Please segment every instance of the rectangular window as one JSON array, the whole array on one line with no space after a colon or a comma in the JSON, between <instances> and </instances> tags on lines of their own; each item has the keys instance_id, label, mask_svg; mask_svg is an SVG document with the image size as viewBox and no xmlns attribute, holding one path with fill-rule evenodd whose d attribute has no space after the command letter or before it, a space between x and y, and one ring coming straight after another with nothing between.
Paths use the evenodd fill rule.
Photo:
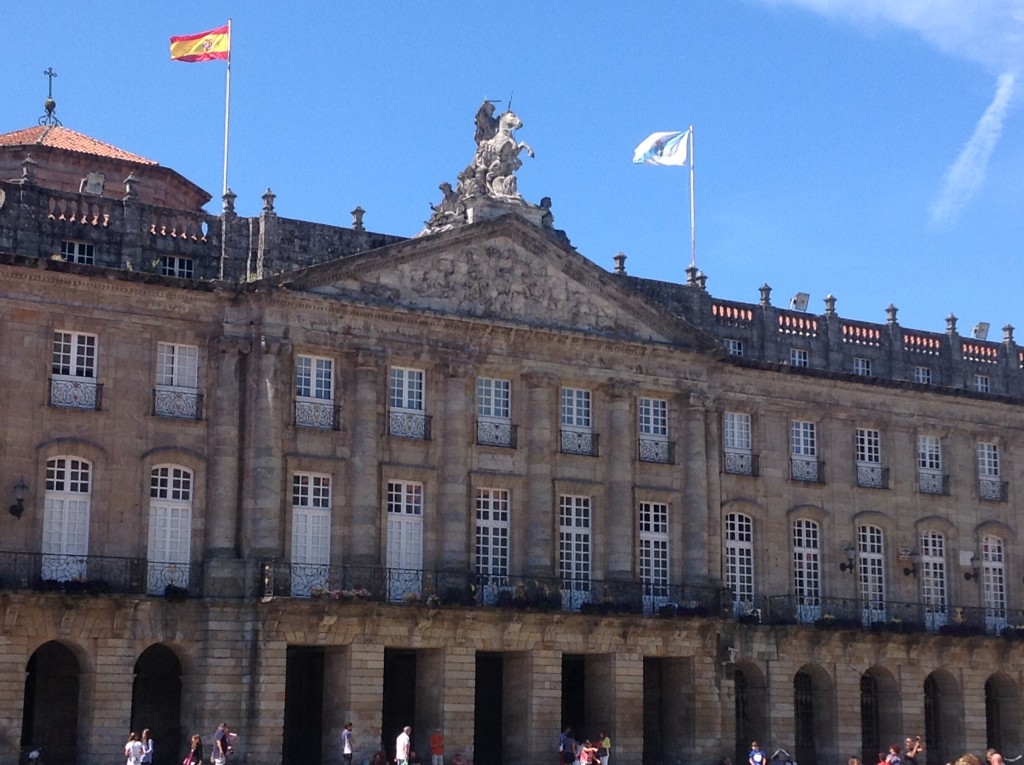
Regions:
<instances>
[{"instance_id":1,"label":"rectangular window","mask_svg":"<svg viewBox=\"0 0 1024 765\"><path fill-rule=\"evenodd\" d=\"M915 366L913 372L913 382L920 384L932 384L932 372L931 368L924 366Z\"/></svg>"},{"instance_id":2,"label":"rectangular window","mask_svg":"<svg viewBox=\"0 0 1024 765\"><path fill-rule=\"evenodd\" d=\"M998 536L986 535L981 539L982 563L982 589L987 628L991 632L996 632L1007 624L1007 603L1005 562L1003 540Z\"/></svg>"},{"instance_id":3,"label":"rectangular window","mask_svg":"<svg viewBox=\"0 0 1024 765\"><path fill-rule=\"evenodd\" d=\"M83 333L63 331L55 331L53 338L52 365L52 374L57 375L84 378L96 378L97 343L97 336Z\"/></svg>"},{"instance_id":4,"label":"rectangular window","mask_svg":"<svg viewBox=\"0 0 1024 765\"><path fill-rule=\"evenodd\" d=\"M479 417L493 418L506 420L510 419L511 384L509 380L489 378L477 378L477 413Z\"/></svg>"},{"instance_id":5,"label":"rectangular window","mask_svg":"<svg viewBox=\"0 0 1024 765\"><path fill-rule=\"evenodd\" d=\"M748 413L725 412L723 419L723 437L725 449L749 452L752 448L751 425L751 417Z\"/></svg>"},{"instance_id":6,"label":"rectangular window","mask_svg":"<svg viewBox=\"0 0 1024 765\"><path fill-rule=\"evenodd\" d=\"M157 347L156 385L161 386L168 386L193 390L197 389L198 363L198 346L158 342Z\"/></svg>"},{"instance_id":7,"label":"rectangular window","mask_svg":"<svg viewBox=\"0 0 1024 765\"><path fill-rule=\"evenodd\" d=\"M82 241L70 240L63 240L60 246L60 255L63 260L70 263L86 264L90 265L94 264L94 245Z\"/></svg>"},{"instance_id":8,"label":"rectangular window","mask_svg":"<svg viewBox=\"0 0 1024 765\"><path fill-rule=\"evenodd\" d=\"M869 625L875 622L886 620L886 595L884 557L884 544L882 528L872 526L860 526L858 530L858 553L857 570L859 581L863 623Z\"/></svg>"},{"instance_id":9,"label":"rectangular window","mask_svg":"<svg viewBox=\"0 0 1024 765\"><path fill-rule=\"evenodd\" d=\"M165 255L160 258L161 275L187 279L194 279L194 259L189 257Z\"/></svg>"},{"instance_id":10,"label":"rectangular window","mask_svg":"<svg viewBox=\"0 0 1024 765\"><path fill-rule=\"evenodd\" d=\"M982 393L991 393L991 381L989 375L976 374L974 377L974 391Z\"/></svg>"},{"instance_id":11,"label":"rectangular window","mask_svg":"<svg viewBox=\"0 0 1024 765\"><path fill-rule=\"evenodd\" d=\"M860 376L872 376L872 364L871 359L863 357L854 357L853 362L853 374Z\"/></svg>"},{"instance_id":12,"label":"rectangular window","mask_svg":"<svg viewBox=\"0 0 1024 765\"><path fill-rule=\"evenodd\" d=\"M754 591L753 526L751 517L743 514L728 514L725 518L725 585L732 590L734 613L743 613L753 607Z\"/></svg>"},{"instance_id":13,"label":"rectangular window","mask_svg":"<svg viewBox=\"0 0 1024 765\"><path fill-rule=\"evenodd\" d=\"M92 467L89 462L72 456L64 456L48 460L46 466L41 571L42 578L64 581L86 577L91 501Z\"/></svg>"},{"instance_id":14,"label":"rectangular window","mask_svg":"<svg viewBox=\"0 0 1024 765\"><path fill-rule=\"evenodd\" d=\"M809 367L809 351L802 349L790 349L790 365L796 367L800 367L804 368Z\"/></svg>"},{"instance_id":15,"label":"rectangular window","mask_svg":"<svg viewBox=\"0 0 1024 765\"><path fill-rule=\"evenodd\" d=\"M639 541L638 562L641 581L643 588L644 606L645 612L651 612L668 602L669 590L669 554L668 505L664 503L640 502L639 507Z\"/></svg>"},{"instance_id":16,"label":"rectangular window","mask_svg":"<svg viewBox=\"0 0 1024 765\"><path fill-rule=\"evenodd\" d=\"M979 442L977 445L977 455L978 475L982 478L998 478L1000 475L1000 470L999 449L998 444Z\"/></svg>"},{"instance_id":17,"label":"rectangular window","mask_svg":"<svg viewBox=\"0 0 1024 765\"><path fill-rule=\"evenodd\" d=\"M918 465L919 469L928 471L941 472L942 468L941 451L941 443L939 437L928 435L922 435L918 437Z\"/></svg>"},{"instance_id":18,"label":"rectangular window","mask_svg":"<svg viewBox=\"0 0 1024 765\"><path fill-rule=\"evenodd\" d=\"M918 577L920 582L922 603L925 607L926 627L934 631L946 623L947 609L947 581L945 555L945 539L939 532L927 532L921 535L920 557Z\"/></svg>"},{"instance_id":19,"label":"rectangular window","mask_svg":"<svg viewBox=\"0 0 1024 765\"><path fill-rule=\"evenodd\" d=\"M565 427L590 430L591 426L591 394L589 390L570 388L562 388L561 397L561 424Z\"/></svg>"},{"instance_id":20,"label":"rectangular window","mask_svg":"<svg viewBox=\"0 0 1024 765\"><path fill-rule=\"evenodd\" d=\"M295 393L297 397L325 401L333 401L333 359L299 354L296 358L295 381Z\"/></svg>"},{"instance_id":21,"label":"rectangular window","mask_svg":"<svg viewBox=\"0 0 1024 765\"><path fill-rule=\"evenodd\" d=\"M638 404L638 427L640 435L645 437L667 439L668 431L667 400L640 397Z\"/></svg>"},{"instance_id":22,"label":"rectangular window","mask_svg":"<svg viewBox=\"0 0 1024 765\"><path fill-rule=\"evenodd\" d=\"M397 409L413 411L424 411L424 371L416 369L392 367L390 371L389 398L389 404L392 409Z\"/></svg>"},{"instance_id":23,"label":"rectangular window","mask_svg":"<svg viewBox=\"0 0 1024 765\"><path fill-rule=\"evenodd\" d=\"M791 454L795 457L816 457L817 453L816 442L816 425L814 422L794 420L791 423Z\"/></svg>"},{"instance_id":24,"label":"rectangular window","mask_svg":"<svg viewBox=\"0 0 1024 765\"><path fill-rule=\"evenodd\" d=\"M509 492L505 489L487 488L479 488L476 492L475 562L478 585L483 602L492 605L497 599L498 593L509 588L509 564L510 510Z\"/></svg>"},{"instance_id":25,"label":"rectangular window","mask_svg":"<svg viewBox=\"0 0 1024 765\"><path fill-rule=\"evenodd\" d=\"M563 609L578 610L581 604L589 600L591 581L591 498L584 496L561 496L559 500L560 521L559 532L559 571L561 579Z\"/></svg>"},{"instance_id":26,"label":"rectangular window","mask_svg":"<svg viewBox=\"0 0 1024 765\"><path fill-rule=\"evenodd\" d=\"M858 463L869 464L881 464L880 439L880 430L859 428L856 431L856 459Z\"/></svg>"},{"instance_id":27,"label":"rectangular window","mask_svg":"<svg viewBox=\"0 0 1024 765\"><path fill-rule=\"evenodd\" d=\"M422 591L424 487L422 483L405 481L388 481L387 486L387 559L388 596L393 602L421 596Z\"/></svg>"},{"instance_id":28,"label":"rectangular window","mask_svg":"<svg viewBox=\"0 0 1024 765\"><path fill-rule=\"evenodd\" d=\"M307 596L315 589L324 589L328 587L331 539L331 479L329 475L302 472L292 474L292 507L291 592L292 596Z\"/></svg>"},{"instance_id":29,"label":"rectangular window","mask_svg":"<svg viewBox=\"0 0 1024 765\"><path fill-rule=\"evenodd\" d=\"M730 355L740 357L744 356L744 345L742 341L737 339L727 338L723 341L726 349Z\"/></svg>"},{"instance_id":30,"label":"rectangular window","mask_svg":"<svg viewBox=\"0 0 1024 765\"><path fill-rule=\"evenodd\" d=\"M803 623L812 622L821 616L820 528L818 523L803 518L793 521L792 528L794 593L797 599L798 620Z\"/></svg>"}]
</instances>

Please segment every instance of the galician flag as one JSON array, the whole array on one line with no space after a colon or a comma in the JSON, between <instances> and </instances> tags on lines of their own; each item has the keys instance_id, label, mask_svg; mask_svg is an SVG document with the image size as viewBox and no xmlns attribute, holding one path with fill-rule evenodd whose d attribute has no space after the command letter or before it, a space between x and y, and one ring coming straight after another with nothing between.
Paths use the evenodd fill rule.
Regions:
<instances>
[{"instance_id":1,"label":"galician flag","mask_svg":"<svg viewBox=\"0 0 1024 765\"><path fill-rule=\"evenodd\" d=\"M633 163L638 164L669 166L682 166L686 164L688 157L689 130L684 131L663 131L653 133L641 142L635 149Z\"/></svg>"},{"instance_id":2,"label":"galician flag","mask_svg":"<svg viewBox=\"0 0 1024 765\"><path fill-rule=\"evenodd\" d=\"M226 25L215 29L191 35L177 36L170 37L170 52L172 60L187 62L197 62L220 59L227 61L230 57L230 37L229 26Z\"/></svg>"}]
</instances>

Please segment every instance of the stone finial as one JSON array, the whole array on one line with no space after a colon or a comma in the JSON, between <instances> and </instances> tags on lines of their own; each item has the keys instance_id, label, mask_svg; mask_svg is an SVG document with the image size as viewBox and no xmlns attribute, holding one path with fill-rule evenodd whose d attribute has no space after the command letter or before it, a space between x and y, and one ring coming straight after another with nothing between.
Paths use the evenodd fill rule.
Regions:
<instances>
[{"instance_id":1,"label":"stone finial","mask_svg":"<svg viewBox=\"0 0 1024 765\"><path fill-rule=\"evenodd\" d=\"M770 295L771 296L772 289L766 282L759 288L760 296L760 304L763 306L767 306L771 305Z\"/></svg>"},{"instance_id":2,"label":"stone finial","mask_svg":"<svg viewBox=\"0 0 1024 765\"><path fill-rule=\"evenodd\" d=\"M125 191L123 199L125 201L136 200L138 197L137 187L141 182L139 178L135 176L133 172L130 172L123 182Z\"/></svg>"},{"instance_id":3,"label":"stone finial","mask_svg":"<svg viewBox=\"0 0 1024 765\"><path fill-rule=\"evenodd\" d=\"M626 274L625 266L626 256L623 252L618 252L613 257L615 264L614 273L622 275Z\"/></svg>"},{"instance_id":4,"label":"stone finial","mask_svg":"<svg viewBox=\"0 0 1024 765\"><path fill-rule=\"evenodd\" d=\"M706 285L708 277L704 272L698 271L696 278L699 287L702 291L706 291Z\"/></svg>"},{"instance_id":5,"label":"stone finial","mask_svg":"<svg viewBox=\"0 0 1024 765\"><path fill-rule=\"evenodd\" d=\"M29 153L21 163L22 169L22 175L20 181L23 184L30 184L34 182L35 178L35 169L38 164Z\"/></svg>"},{"instance_id":6,"label":"stone finial","mask_svg":"<svg viewBox=\"0 0 1024 765\"><path fill-rule=\"evenodd\" d=\"M352 219L352 229L358 231L364 231L363 217L366 211L361 206L357 206L351 211Z\"/></svg>"},{"instance_id":7,"label":"stone finial","mask_svg":"<svg viewBox=\"0 0 1024 765\"><path fill-rule=\"evenodd\" d=\"M540 207L543 211L541 217L541 226L546 229L554 229L554 217L551 209L552 205L552 201L550 197L543 197L540 202Z\"/></svg>"},{"instance_id":8,"label":"stone finial","mask_svg":"<svg viewBox=\"0 0 1024 765\"><path fill-rule=\"evenodd\" d=\"M1014 329L1015 329L1012 325L1008 324L1002 328L1003 334L1003 339L1004 343L1009 344L1014 343Z\"/></svg>"},{"instance_id":9,"label":"stone finial","mask_svg":"<svg viewBox=\"0 0 1024 765\"><path fill-rule=\"evenodd\" d=\"M229 187L222 197L222 210L224 214L235 214L235 202L238 196Z\"/></svg>"},{"instance_id":10,"label":"stone finial","mask_svg":"<svg viewBox=\"0 0 1024 765\"><path fill-rule=\"evenodd\" d=\"M897 318L898 308L891 303L886 309L887 318L887 322L889 325L893 325L897 323Z\"/></svg>"},{"instance_id":11,"label":"stone finial","mask_svg":"<svg viewBox=\"0 0 1024 765\"><path fill-rule=\"evenodd\" d=\"M947 328L946 330L948 335L957 335L957 324L958 318L951 312L946 319Z\"/></svg>"},{"instance_id":12,"label":"stone finial","mask_svg":"<svg viewBox=\"0 0 1024 765\"><path fill-rule=\"evenodd\" d=\"M268 187L262 196L263 204L263 213L274 213L274 204L276 196L269 187Z\"/></svg>"},{"instance_id":13,"label":"stone finial","mask_svg":"<svg viewBox=\"0 0 1024 765\"><path fill-rule=\"evenodd\" d=\"M835 307L837 299L835 296L830 293L824 298L825 308L825 316L832 316L836 315Z\"/></svg>"},{"instance_id":14,"label":"stone finial","mask_svg":"<svg viewBox=\"0 0 1024 765\"><path fill-rule=\"evenodd\" d=\"M687 275L687 284L694 287L697 283L697 276L699 273L699 271L695 265L692 264L684 270Z\"/></svg>"}]
</instances>

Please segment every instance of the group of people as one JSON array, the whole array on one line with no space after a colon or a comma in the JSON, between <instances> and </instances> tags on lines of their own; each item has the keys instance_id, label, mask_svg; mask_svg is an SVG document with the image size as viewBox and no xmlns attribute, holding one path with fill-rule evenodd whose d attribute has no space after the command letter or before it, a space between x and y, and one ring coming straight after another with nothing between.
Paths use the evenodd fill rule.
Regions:
<instances>
[{"instance_id":1,"label":"group of people","mask_svg":"<svg viewBox=\"0 0 1024 765\"><path fill-rule=\"evenodd\" d=\"M149 728L143 730L141 736L132 731L124 748L127 765L152 765L154 744ZM227 759L232 752L236 735L231 733L226 722L222 722L214 735L214 742L210 760L213 765L226 765ZM181 765L204 765L204 751L202 737L195 733L191 738L188 752Z\"/></svg>"},{"instance_id":2,"label":"group of people","mask_svg":"<svg viewBox=\"0 0 1024 765\"><path fill-rule=\"evenodd\" d=\"M563 765L609 765L612 745L610 737L603 731L599 732L595 740L585 739L581 742L576 740L572 727L566 727L559 736L559 762Z\"/></svg>"}]
</instances>

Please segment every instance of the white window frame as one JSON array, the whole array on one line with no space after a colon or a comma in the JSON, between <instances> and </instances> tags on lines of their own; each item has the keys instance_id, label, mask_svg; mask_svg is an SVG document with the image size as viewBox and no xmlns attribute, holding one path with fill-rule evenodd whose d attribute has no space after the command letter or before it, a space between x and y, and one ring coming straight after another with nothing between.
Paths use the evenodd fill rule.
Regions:
<instances>
[{"instance_id":1,"label":"white window frame","mask_svg":"<svg viewBox=\"0 0 1024 765\"><path fill-rule=\"evenodd\" d=\"M641 437L652 440L667 441L669 436L668 421L668 401L664 399L641 397L638 400L638 430Z\"/></svg>"},{"instance_id":2,"label":"white window frame","mask_svg":"<svg viewBox=\"0 0 1024 765\"><path fill-rule=\"evenodd\" d=\"M821 532L819 523L810 519L795 519L791 524L792 546L793 583L798 621L802 623L813 622L821 617Z\"/></svg>"},{"instance_id":3,"label":"white window frame","mask_svg":"<svg viewBox=\"0 0 1024 765\"><path fill-rule=\"evenodd\" d=\"M97 371L99 355L98 335L59 329L54 331L51 358L52 375L56 378L73 380L78 379L97 379Z\"/></svg>"},{"instance_id":4,"label":"white window frame","mask_svg":"<svg viewBox=\"0 0 1024 765\"><path fill-rule=\"evenodd\" d=\"M726 411L723 415L723 445L725 450L749 455L752 451L752 419L750 414L744 412Z\"/></svg>"},{"instance_id":5,"label":"white window frame","mask_svg":"<svg viewBox=\"0 0 1024 765\"><path fill-rule=\"evenodd\" d=\"M1007 601L1004 540L996 535L986 534L981 538L981 579L983 602L986 615L986 627L991 634L997 632L1007 625Z\"/></svg>"},{"instance_id":6,"label":"white window frame","mask_svg":"<svg viewBox=\"0 0 1024 765\"><path fill-rule=\"evenodd\" d=\"M942 470L942 459L941 440L938 436L928 435L918 435L918 467L920 471L941 474Z\"/></svg>"},{"instance_id":7,"label":"white window frame","mask_svg":"<svg viewBox=\"0 0 1024 765\"><path fill-rule=\"evenodd\" d=\"M992 442L978 442L976 448L978 477L984 479L996 479L1000 478L1000 463L999 444Z\"/></svg>"},{"instance_id":8,"label":"white window frame","mask_svg":"<svg viewBox=\"0 0 1024 765\"><path fill-rule=\"evenodd\" d=\"M790 365L794 367L803 368L809 368L809 351L805 349L790 348Z\"/></svg>"},{"instance_id":9,"label":"white window frame","mask_svg":"<svg viewBox=\"0 0 1024 765\"><path fill-rule=\"evenodd\" d=\"M791 454L794 458L811 459L816 459L817 455L816 422L811 421L791 420Z\"/></svg>"},{"instance_id":10,"label":"white window frame","mask_svg":"<svg viewBox=\"0 0 1024 765\"><path fill-rule=\"evenodd\" d=\"M75 455L60 455L47 460L46 467L42 549L42 579L66 581L86 578L91 508L91 492L93 480L93 467L91 462Z\"/></svg>"},{"instance_id":11,"label":"white window frame","mask_svg":"<svg viewBox=\"0 0 1024 765\"><path fill-rule=\"evenodd\" d=\"M753 520L749 515L738 513L730 513L725 516L724 522L725 554L724 559L725 568L724 585L732 590L734 614L738 615L751 612L754 607L755 591L753 533Z\"/></svg>"},{"instance_id":12,"label":"white window frame","mask_svg":"<svg viewBox=\"0 0 1024 765\"><path fill-rule=\"evenodd\" d=\"M184 466L171 464L154 465L150 472L149 497L149 518L147 560L147 593L154 595L163 594L169 585L185 588L189 587L194 493L194 472Z\"/></svg>"},{"instance_id":13,"label":"white window frame","mask_svg":"<svg viewBox=\"0 0 1024 765\"><path fill-rule=\"evenodd\" d=\"M511 381L506 379L483 377L478 377L476 388L477 410L478 417L497 421L508 422L511 418Z\"/></svg>"},{"instance_id":14,"label":"white window frame","mask_svg":"<svg viewBox=\"0 0 1024 765\"><path fill-rule=\"evenodd\" d=\"M865 357L853 357L853 374L859 376L872 376L872 359Z\"/></svg>"},{"instance_id":15,"label":"white window frame","mask_svg":"<svg viewBox=\"0 0 1024 765\"><path fill-rule=\"evenodd\" d=\"M932 384L933 378L932 368L921 365L914 366L913 375L913 380L915 383L928 385Z\"/></svg>"},{"instance_id":16,"label":"white window frame","mask_svg":"<svg viewBox=\"0 0 1024 765\"><path fill-rule=\"evenodd\" d=\"M744 344L742 340L731 338L724 338L723 343L725 348L731 356L740 357L744 357Z\"/></svg>"},{"instance_id":17,"label":"white window frame","mask_svg":"<svg viewBox=\"0 0 1024 765\"><path fill-rule=\"evenodd\" d=\"M194 392L198 387L198 366L199 350L197 345L157 342L156 384L158 388L176 390L186 392Z\"/></svg>"},{"instance_id":18,"label":"white window frame","mask_svg":"<svg viewBox=\"0 0 1024 765\"><path fill-rule=\"evenodd\" d=\"M975 374L973 380L973 388L975 392L984 393L991 393L991 376L984 374Z\"/></svg>"},{"instance_id":19,"label":"white window frame","mask_svg":"<svg viewBox=\"0 0 1024 765\"><path fill-rule=\"evenodd\" d=\"M332 476L328 474L295 470L292 474L291 501L291 549L290 554L291 572L290 585L291 595L295 597L308 597L314 589L327 589L329 585L329 574L331 559L332 513Z\"/></svg>"},{"instance_id":20,"label":"white window frame","mask_svg":"<svg viewBox=\"0 0 1024 765\"><path fill-rule=\"evenodd\" d=\"M422 482L401 480L388 480L386 489L388 598L393 601L400 601L410 597L420 597L422 593L423 545L425 488Z\"/></svg>"},{"instance_id":21,"label":"white window frame","mask_svg":"<svg viewBox=\"0 0 1024 765\"><path fill-rule=\"evenodd\" d=\"M669 504L662 502L643 502L638 503L638 569L643 589L643 601L644 611L650 613L669 603L670 585Z\"/></svg>"},{"instance_id":22,"label":"white window frame","mask_svg":"<svg viewBox=\"0 0 1024 765\"><path fill-rule=\"evenodd\" d=\"M856 428L856 460L858 464L875 466L881 464L881 433L879 429L865 428Z\"/></svg>"},{"instance_id":23,"label":"white window frame","mask_svg":"<svg viewBox=\"0 0 1024 765\"><path fill-rule=\"evenodd\" d=\"M561 392L561 424L564 429L580 432L591 432L592 426L592 395L590 390L570 387L562 387Z\"/></svg>"},{"instance_id":24,"label":"white window frame","mask_svg":"<svg viewBox=\"0 0 1024 765\"><path fill-rule=\"evenodd\" d=\"M297 399L312 402L334 402L334 359L329 357L307 354L297 354L295 364L295 394Z\"/></svg>"},{"instance_id":25,"label":"white window frame","mask_svg":"<svg viewBox=\"0 0 1024 765\"><path fill-rule=\"evenodd\" d=\"M425 383L425 372L421 369L394 366L390 368L389 381L389 405L392 410L405 412L420 413L425 411L426 390Z\"/></svg>"},{"instance_id":26,"label":"white window frame","mask_svg":"<svg viewBox=\"0 0 1024 765\"><path fill-rule=\"evenodd\" d=\"M482 600L486 605L495 603L499 593L509 589L510 559L511 503L509 490L501 488L480 487L475 490L475 569Z\"/></svg>"},{"instance_id":27,"label":"white window frame","mask_svg":"<svg viewBox=\"0 0 1024 765\"><path fill-rule=\"evenodd\" d=\"M927 629L934 631L946 623L948 607L948 589L946 559L946 545L944 535L935 531L923 532L920 538L920 559L918 565L918 580L920 584L921 602L924 606Z\"/></svg>"},{"instance_id":28,"label":"white window frame","mask_svg":"<svg viewBox=\"0 0 1024 765\"><path fill-rule=\"evenodd\" d=\"M591 586L592 566L591 530L592 520L592 500L590 496L570 495L560 495L559 500L559 572L561 583L563 609L577 611L581 604L589 600Z\"/></svg>"},{"instance_id":29,"label":"white window frame","mask_svg":"<svg viewBox=\"0 0 1024 765\"><path fill-rule=\"evenodd\" d=\"M163 255L160 259L160 263L161 275L185 279L193 279L195 275L195 259L187 256Z\"/></svg>"},{"instance_id":30,"label":"white window frame","mask_svg":"<svg viewBox=\"0 0 1024 765\"><path fill-rule=\"evenodd\" d=\"M873 525L863 525L858 528L858 550L857 571L863 623L869 625L874 622L886 620L886 600L885 543L883 529Z\"/></svg>"},{"instance_id":31,"label":"white window frame","mask_svg":"<svg viewBox=\"0 0 1024 765\"><path fill-rule=\"evenodd\" d=\"M70 239L66 240L62 240L60 246L60 253L61 259L67 262L72 263L91 265L95 265L95 249L93 244L79 240Z\"/></svg>"}]
</instances>

